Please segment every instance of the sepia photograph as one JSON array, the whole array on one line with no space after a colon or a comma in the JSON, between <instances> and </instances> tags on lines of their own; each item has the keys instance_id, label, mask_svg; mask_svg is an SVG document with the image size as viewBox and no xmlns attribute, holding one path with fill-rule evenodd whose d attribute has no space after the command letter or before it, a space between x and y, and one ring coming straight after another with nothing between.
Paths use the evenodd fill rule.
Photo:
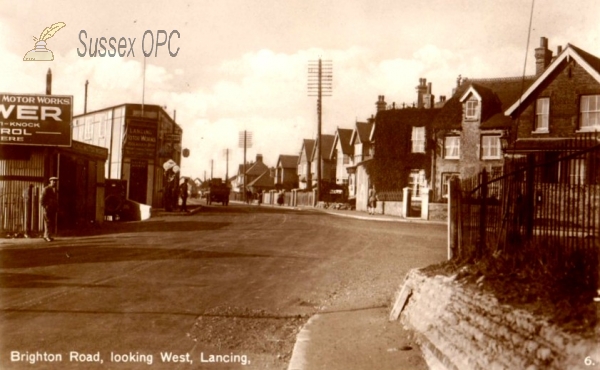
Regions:
<instances>
[{"instance_id":1,"label":"sepia photograph","mask_svg":"<svg viewBox=\"0 0 600 370\"><path fill-rule=\"evenodd\" d=\"M325 370L557 370L600 369L600 2L593 0L429 0L224 0L4 1L0 15L0 370L217 370L228 369Z\"/></svg>"}]
</instances>

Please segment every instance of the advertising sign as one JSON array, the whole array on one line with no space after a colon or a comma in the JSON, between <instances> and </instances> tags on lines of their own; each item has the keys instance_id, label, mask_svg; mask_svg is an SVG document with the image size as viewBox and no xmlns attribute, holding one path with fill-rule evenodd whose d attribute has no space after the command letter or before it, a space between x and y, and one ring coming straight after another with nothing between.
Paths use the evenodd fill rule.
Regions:
<instances>
[{"instance_id":1,"label":"advertising sign","mask_svg":"<svg viewBox=\"0 0 600 370\"><path fill-rule=\"evenodd\" d=\"M17 145L53 146L70 147L72 138L73 96L13 94L0 93L0 145L12 144Z\"/></svg>"},{"instance_id":2,"label":"advertising sign","mask_svg":"<svg viewBox=\"0 0 600 370\"><path fill-rule=\"evenodd\" d=\"M156 137L157 135L157 131L156 127L150 127L138 122L132 121L126 131L124 149L124 156L136 158L154 158L156 153L157 143Z\"/></svg>"}]
</instances>

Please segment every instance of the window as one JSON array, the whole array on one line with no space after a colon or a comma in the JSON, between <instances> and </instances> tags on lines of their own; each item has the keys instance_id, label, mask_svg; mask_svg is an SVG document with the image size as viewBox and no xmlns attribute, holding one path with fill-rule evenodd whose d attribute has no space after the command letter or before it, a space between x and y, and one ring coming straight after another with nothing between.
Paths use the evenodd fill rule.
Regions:
<instances>
[{"instance_id":1,"label":"window","mask_svg":"<svg viewBox=\"0 0 600 370\"><path fill-rule=\"evenodd\" d=\"M549 128L549 112L550 98L539 98L536 102L535 130L537 132L548 132Z\"/></svg>"},{"instance_id":2,"label":"window","mask_svg":"<svg viewBox=\"0 0 600 370\"><path fill-rule=\"evenodd\" d=\"M501 154L500 135L483 135L481 138L481 159L501 159Z\"/></svg>"},{"instance_id":3,"label":"window","mask_svg":"<svg viewBox=\"0 0 600 370\"><path fill-rule=\"evenodd\" d=\"M412 130L412 138L411 136L412 144L412 152L415 153L424 153L425 151L425 127L413 127Z\"/></svg>"},{"instance_id":4,"label":"window","mask_svg":"<svg viewBox=\"0 0 600 370\"><path fill-rule=\"evenodd\" d=\"M600 95L592 95L588 96L582 96L580 104L580 129L598 129L600 126Z\"/></svg>"},{"instance_id":5,"label":"window","mask_svg":"<svg viewBox=\"0 0 600 370\"><path fill-rule=\"evenodd\" d=\"M574 185L581 185L585 184L586 174L585 159L581 158L573 158L568 163L568 183Z\"/></svg>"},{"instance_id":6,"label":"window","mask_svg":"<svg viewBox=\"0 0 600 370\"><path fill-rule=\"evenodd\" d=\"M444 139L444 158L449 159L460 159L460 136L446 136Z\"/></svg>"},{"instance_id":7,"label":"window","mask_svg":"<svg viewBox=\"0 0 600 370\"><path fill-rule=\"evenodd\" d=\"M472 100L468 100L466 103L465 115L467 119L474 119L478 118L478 101L473 99Z\"/></svg>"},{"instance_id":8,"label":"window","mask_svg":"<svg viewBox=\"0 0 600 370\"><path fill-rule=\"evenodd\" d=\"M422 170L416 169L412 169L409 178L409 187L411 190L413 198L417 197L417 198L421 196L421 189L426 187L425 171L421 169Z\"/></svg>"},{"instance_id":9,"label":"window","mask_svg":"<svg viewBox=\"0 0 600 370\"><path fill-rule=\"evenodd\" d=\"M449 194L449 184L452 177L458 177L460 173L442 173L442 197L444 198L448 198Z\"/></svg>"}]
</instances>

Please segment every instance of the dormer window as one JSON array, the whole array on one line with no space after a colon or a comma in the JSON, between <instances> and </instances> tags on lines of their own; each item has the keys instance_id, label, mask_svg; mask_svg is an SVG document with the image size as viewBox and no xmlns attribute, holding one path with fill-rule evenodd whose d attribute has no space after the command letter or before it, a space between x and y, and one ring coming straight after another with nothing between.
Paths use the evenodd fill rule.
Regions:
<instances>
[{"instance_id":1,"label":"dormer window","mask_svg":"<svg viewBox=\"0 0 600 370\"><path fill-rule=\"evenodd\" d=\"M590 95L586 96L582 96L580 103L580 130L596 130L600 129L600 95Z\"/></svg>"},{"instance_id":2,"label":"dormer window","mask_svg":"<svg viewBox=\"0 0 600 370\"><path fill-rule=\"evenodd\" d=\"M478 117L478 108L479 102L476 100L472 98L466 102L465 113L465 118L468 119L477 119Z\"/></svg>"},{"instance_id":3,"label":"dormer window","mask_svg":"<svg viewBox=\"0 0 600 370\"><path fill-rule=\"evenodd\" d=\"M550 99L546 97L547 98L541 98L537 99L536 104L535 130L535 132L549 132L549 111Z\"/></svg>"}]
</instances>

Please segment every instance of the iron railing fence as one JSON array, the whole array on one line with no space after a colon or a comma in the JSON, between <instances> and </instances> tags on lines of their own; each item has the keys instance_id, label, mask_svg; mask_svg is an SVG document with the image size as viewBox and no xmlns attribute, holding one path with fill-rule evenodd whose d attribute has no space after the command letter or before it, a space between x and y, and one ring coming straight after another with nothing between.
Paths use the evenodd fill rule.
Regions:
<instances>
[{"instance_id":1,"label":"iron railing fence","mask_svg":"<svg viewBox=\"0 0 600 370\"><path fill-rule=\"evenodd\" d=\"M458 249L456 257L468 260L502 256L515 269L530 267L533 263L558 276L576 273L581 284L594 288L598 286L600 227L600 147L596 135L587 135L554 143L552 150L544 150L507 158L503 175L491 178L485 170L475 177L462 180L452 194L458 204L458 211L454 215L454 222L457 226Z\"/></svg>"}]
</instances>

